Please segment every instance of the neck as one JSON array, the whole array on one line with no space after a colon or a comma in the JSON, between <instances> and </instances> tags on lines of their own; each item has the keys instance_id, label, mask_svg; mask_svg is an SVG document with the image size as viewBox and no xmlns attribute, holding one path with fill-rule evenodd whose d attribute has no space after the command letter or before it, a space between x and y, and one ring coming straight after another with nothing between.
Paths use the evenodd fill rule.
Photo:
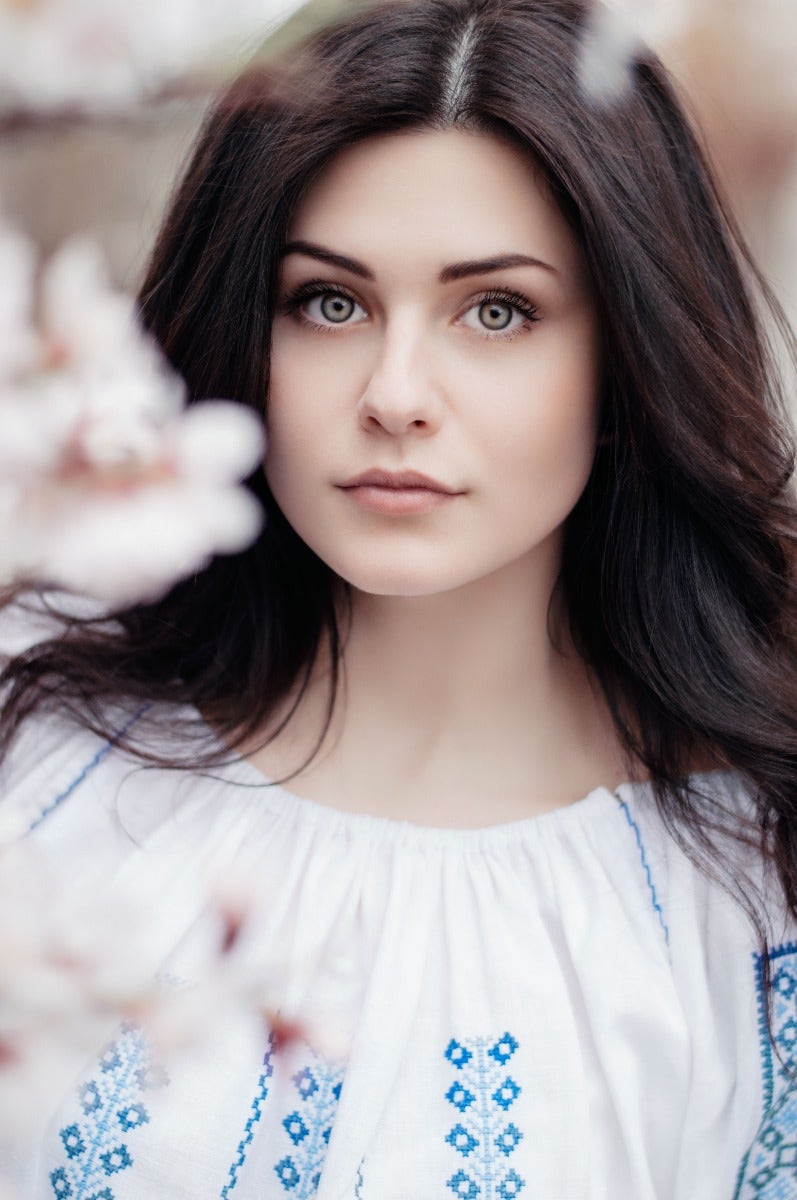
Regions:
<instances>
[{"instance_id":1,"label":"neck","mask_svg":"<svg viewBox=\"0 0 797 1200\"><path fill-rule=\"evenodd\" d=\"M329 732L312 763L296 775L291 787L299 793L346 808L380 811L375 793L398 814L427 823L460 823L463 804L472 808L463 823L488 824L497 793L506 799L508 816L577 799L599 784L617 785L627 775L605 707L567 633L566 615L551 604L558 558L552 554L546 571L524 559L451 591L425 596L382 596L352 591L349 626L344 630L342 685ZM293 772L312 752L322 727L328 694L328 663L320 656L312 683L280 742L253 758L268 776Z\"/></svg>"},{"instance_id":2,"label":"neck","mask_svg":"<svg viewBox=\"0 0 797 1200\"><path fill-rule=\"evenodd\" d=\"M564 676L572 673L573 651L562 628L563 645L556 649L548 628L558 614L550 613L553 580L529 569L522 560L494 574L453 590L428 596L380 596L354 592L352 599L352 619L344 655L348 699L351 710L365 709L391 723L409 718L430 735L454 726L486 728L504 722L508 708L520 705L527 709L543 709Z\"/></svg>"}]
</instances>

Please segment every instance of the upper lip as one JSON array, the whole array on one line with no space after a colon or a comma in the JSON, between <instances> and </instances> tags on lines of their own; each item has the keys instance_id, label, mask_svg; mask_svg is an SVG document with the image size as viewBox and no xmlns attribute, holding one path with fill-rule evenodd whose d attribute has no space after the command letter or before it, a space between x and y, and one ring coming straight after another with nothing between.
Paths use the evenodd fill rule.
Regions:
<instances>
[{"instance_id":1,"label":"upper lip","mask_svg":"<svg viewBox=\"0 0 797 1200\"><path fill-rule=\"evenodd\" d=\"M350 488L360 486L378 486L396 490L421 488L438 492L450 494L456 494L456 489L451 488L419 472L411 471L390 472L386 470L376 469L370 470L348 480L340 486L344 488Z\"/></svg>"}]
</instances>

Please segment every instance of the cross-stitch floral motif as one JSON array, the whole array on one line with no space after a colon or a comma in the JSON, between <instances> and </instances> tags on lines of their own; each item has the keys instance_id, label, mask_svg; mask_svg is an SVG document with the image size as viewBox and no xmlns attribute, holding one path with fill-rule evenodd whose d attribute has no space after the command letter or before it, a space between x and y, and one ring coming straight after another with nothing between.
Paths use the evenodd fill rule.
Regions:
<instances>
[{"instance_id":1,"label":"cross-stitch floral motif","mask_svg":"<svg viewBox=\"0 0 797 1200\"><path fill-rule=\"evenodd\" d=\"M132 1023L125 1023L114 1041L107 1046L99 1059L97 1072L79 1087L77 1095L79 1111L75 1119L60 1130L60 1140L65 1161L50 1172L50 1182L55 1200L115 1200L115 1193L108 1181L133 1165L134 1157L128 1135L148 1123L150 1118L146 1103L146 1092L168 1081L151 1061L149 1046L140 1028Z\"/></svg>"},{"instance_id":2,"label":"cross-stitch floral motif","mask_svg":"<svg viewBox=\"0 0 797 1200\"><path fill-rule=\"evenodd\" d=\"M452 1038L445 1051L445 1057L458 1074L444 1096L461 1116L446 1135L446 1141L466 1162L448 1179L447 1186L459 1200L508 1200L519 1195L526 1182L506 1161L515 1150L523 1135L515 1123L506 1119L506 1114L521 1093L521 1088L506 1070L506 1065L519 1048L519 1043L508 1031L498 1039L476 1038L463 1041Z\"/></svg>"},{"instance_id":3,"label":"cross-stitch floral motif","mask_svg":"<svg viewBox=\"0 0 797 1200\"><path fill-rule=\"evenodd\" d=\"M297 1200L305 1200L314 1196L318 1188L343 1080L343 1067L331 1064L307 1047L310 1060L290 1077L293 1099L286 1114L284 1108L273 1111L273 1104L279 1103L280 1091L271 1092L276 1063L276 1038L270 1035L256 1090L234 1160L229 1169L227 1181L220 1193L220 1200L229 1200L236 1188L268 1102L269 1122L279 1122L285 1138L285 1150L273 1168L282 1189Z\"/></svg>"},{"instance_id":4,"label":"cross-stitch floral motif","mask_svg":"<svg viewBox=\"0 0 797 1200\"><path fill-rule=\"evenodd\" d=\"M300 1200L309 1200L317 1191L343 1081L343 1068L329 1063L319 1055L313 1053L312 1060L293 1075L291 1079L298 1103L282 1120L282 1126L288 1138L290 1149L276 1164L274 1170L284 1190Z\"/></svg>"},{"instance_id":5,"label":"cross-stitch floral motif","mask_svg":"<svg viewBox=\"0 0 797 1200\"><path fill-rule=\"evenodd\" d=\"M764 1093L764 1115L755 1140L742 1163L734 1200L792 1200L797 1194L797 1066L797 943L790 943L771 950L769 955L772 993L772 1029L775 1051L767 1033L763 956L755 955Z\"/></svg>"}]
</instances>

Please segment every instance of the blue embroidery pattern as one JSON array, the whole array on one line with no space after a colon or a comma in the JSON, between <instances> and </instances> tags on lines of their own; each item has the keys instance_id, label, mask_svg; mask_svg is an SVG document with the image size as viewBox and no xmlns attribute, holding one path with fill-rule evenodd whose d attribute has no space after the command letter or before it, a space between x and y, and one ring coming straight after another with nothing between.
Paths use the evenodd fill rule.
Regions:
<instances>
[{"instance_id":1,"label":"blue embroidery pattern","mask_svg":"<svg viewBox=\"0 0 797 1200\"><path fill-rule=\"evenodd\" d=\"M298 1200L307 1200L317 1192L335 1113L343 1084L343 1068L328 1063L320 1056L314 1053L311 1062L291 1077L298 1097L298 1106L283 1119L282 1123L294 1150L281 1158L274 1168L284 1190L296 1196Z\"/></svg>"},{"instance_id":2,"label":"blue embroidery pattern","mask_svg":"<svg viewBox=\"0 0 797 1200\"><path fill-rule=\"evenodd\" d=\"M508 1031L496 1041L479 1037L464 1041L450 1040L444 1056L459 1073L445 1095L461 1117L445 1137L446 1142L466 1160L467 1170L461 1168L447 1180L447 1187L462 1200L508 1200L519 1195L526 1182L511 1166L507 1170L507 1160L524 1136L512 1120L506 1121L506 1115L522 1090L505 1068L520 1044Z\"/></svg>"},{"instance_id":3,"label":"blue embroidery pattern","mask_svg":"<svg viewBox=\"0 0 797 1200\"><path fill-rule=\"evenodd\" d=\"M66 1161L51 1172L50 1181L54 1196L59 1200L115 1200L114 1192L108 1182L116 1174L132 1166L134 1160L129 1147L129 1135L149 1122L149 1113L144 1102L146 1092L169 1082L164 1072L153 1065L146 1039L138 1026L126 1021L122 1026L119 1035L102 1052L97 1073L78 1089L80 1116L60 1130L60 1137Z\"/></svg>"},{"instance_id":4,"label":"blue embroidery pattern","mask_svg":"<svg viewBox=\"0 0 797 1200\"><path fill-rule=\"evenodd\" d=\"M32 833L41 824L75 791L91 772L94 768L98 766L114 747L116 738L123 736L150 707L148 702L129 718L116 732L113 739L108 740L85 765L74 779L58 794L52 799L31 823L28 829L28 834ZM105 1200L104 1195L100 1200Z\"/></svg>"},{"instance_id":5,"label":"blue embroidery pattern","mask_svg":"<svg viewBox=\"0 0 797 1200\"><path fill-rule=\"evenodd\" d=\"M665 939L665 943L669 946L669 931L665 921L662 907L658 899L640 830L630 811L627 803L618 797L621 809L629 826L633 832L639 851L641 863L645 873L651 897L653 907L657 914Z\"/></svg>"},{"instance_id":6,"label":"blue embroidery pattern","mask_svg":"<svg viewBox=\"0 0 797 1200\"><path fill-rule=\"evenodd\" d=\"M291 1081L298 1097L298 1105L282 1119L281 1126L288 1138L290 1150L273 1167L284 1191L301 1200L307 1200L317 1192L343 1080L343 1067L330 1064L310 1049L311 1061L292 1076ZM265 1104L271 1092L276 1062L277 1040L271 1033L256 1089L235 1158L228 1171L228 1179L219 1195L219 1200L229 1200L236 1186L254 1140L256 1129L262 1118Z\"/></svg>"},{"instance_id":7,"label":"blue embroidery pattern","mask_svg":"<svg viewBox=\"0 0 797 1200\"><path fill-rule=\"evenodd\" d=\"M250 1113L245 1125L243 1135L236 1150L236 1157L229 1169L227 1182L220 1192L220 1200L228 1200L238 1181L239 1174L244 1164L254 1136L254 1130L261 1118L263 1105L268 1095L274 1070L273 1060L276 1046L276 1039L273 1033L268 1037L268 1046L264 1056L262 1070L259 1077L255 1094L250 1107Z\"/></svg>"},{"instance_id":8,"label":"blue embroidery pattern","mask_svg":"<svg viewBox=\"0 0 797 1200\"><path fill-rule=\"evenodd\" d=\"M797 1064L797 943L787 943L769 951L773 1005L772 1037L783 1063L773 1053L767 1030L763 955L755 954L755 963L764 1095L764 1115L754 1142L741 1164L734 1200L793 1200L797 1195L797 1079L794 1074Z\"/></svg>"}]
</instances>

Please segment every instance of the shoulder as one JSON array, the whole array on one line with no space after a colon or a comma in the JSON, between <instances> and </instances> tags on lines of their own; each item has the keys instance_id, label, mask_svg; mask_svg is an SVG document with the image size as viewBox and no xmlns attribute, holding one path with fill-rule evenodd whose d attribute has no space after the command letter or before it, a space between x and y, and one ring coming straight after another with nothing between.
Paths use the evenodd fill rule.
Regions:
<instances>
[{"instance_id":1,"label":"shoulder","mask_svg":"<svg viewBox=\"0 0 797 1200\"><path fill-rule=\"evenodd\" d=\"M0 768L0 820L6 834L23 836L41 826L86 785L91 784L94 773L105 763L103 778L107 785L111 772L118 776L123 758L110 739L104 739L57 713L34 716L24 723ZM86 805L83 797L80 807L85 812ZM126 764L128 771L131 765L128 759Z\"/></svg>"},{"instance_id":2,"label":"shoulder","mask_svg":"<svg viewBox=\"0 0 797 1200\"><path fill-rule=\"evenodd\" d=\"M112 625L119 629L119 624L108 616L106 609L96 601L88 597L59 591L32 591L19 594L11 601L6 600L0 607L0 663L4 664L40 643L58 637L64 633L70 621L91 619L102 622L106 627Z\"/></svg>"},{"instance_id":3,"label":"shoulder","mask_svg":"<svg viewBox=\"0 0 797 1200\"><path fill-rule=\"evenodd\" d=\"M152 792L152 782L159 769L153 763L179 760L183 749L184 770L168 771L164 766L159 773L170 780L170 794L176 790L176 780L189 777L194 760L191 732L206 751L212 735L197 711L176 703L146 703L140 698L103 703L93 714L59 702L57 684L42 705L22 720L0 762L0 829L21 834L38 829L68 809L73 823L76 809L85 816L90 807L114 810L121 787L131 807L142 807L143 799ZM48 643L67 640L74 622L90 621L93 629L119 628L118 623L90 599L58 593L27 595L0 609L0 667L4 667L7 690L23 677L26 662ZM127 734L136 752L122 748ZM64 832L63 820L58 819L59 832Z\"/></svg>"},{"instance_id":4,"label":"shoulder","mask_svg":"<svg viewBox=\"0 0 797 1200\"><path fill-rule=\"evenodd\" d=\"M754 784L741 773L727 768L697 773L690 778L688 795L672 805L668 812L657 804L651 783L624 785L617 792L636 843L642 868L668 930L687 942L697 936L706 947L731 943L748 951L763 942L762 933L773 946L797 937L797 923L788 906L775 865L765 852L759 805Z\"/></svg>"}]
</instances>

